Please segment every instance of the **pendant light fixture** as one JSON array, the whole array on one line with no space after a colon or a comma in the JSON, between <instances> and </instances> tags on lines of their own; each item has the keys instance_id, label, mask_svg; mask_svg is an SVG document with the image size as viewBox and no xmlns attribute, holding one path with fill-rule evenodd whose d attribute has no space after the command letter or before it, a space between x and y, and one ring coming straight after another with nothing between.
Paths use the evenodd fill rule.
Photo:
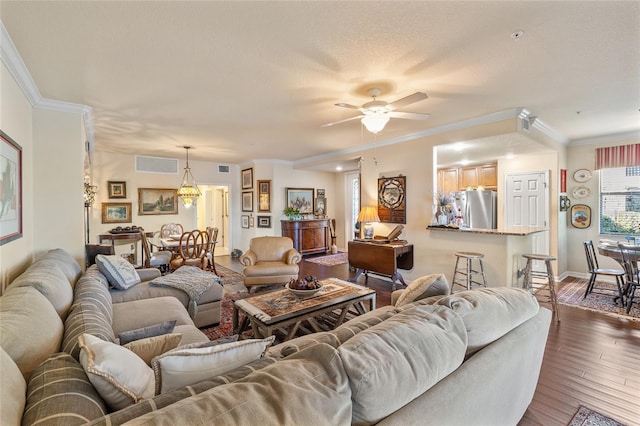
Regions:
<instances>
[{"instance_id":1,"label":"pendant light fixture","mask_svg":"<svg viewBox=\"0 0 640 426\"><path fill-rule=\"evenodd\" d=\"M197 202L198 197L202 195L192 174L189 166L188 155L188 150L192 147L188 146L184 146L186 153L186 165L181 185L177 192L177 195L182 198L183 205L186 209L190 207Z\"/></svg>"}]
</instances>

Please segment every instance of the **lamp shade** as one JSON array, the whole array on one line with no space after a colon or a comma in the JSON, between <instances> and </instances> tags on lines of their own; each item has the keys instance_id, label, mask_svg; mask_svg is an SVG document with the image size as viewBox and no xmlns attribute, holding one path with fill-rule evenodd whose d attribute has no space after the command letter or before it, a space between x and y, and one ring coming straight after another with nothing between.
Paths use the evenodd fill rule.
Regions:
<instances>
[{"instance_id":1,"label":"lamp shade","mask_svg":"<svg viewBox=\"0 0 640 426\"><path fill-rule=\"evenodd\" d=\"M390 118L387 114L375 113L371 114L364 115L366 116L361 119L362 124L372 133L376 134L384 129Z\"/></svg>"},{"instance_id":2,"label":"lamp shade","mask_svg":"<svg viewBox=\"0 0 640 426\"><path fill-rule=\"evenodd\" d=\"M363 206L358 215L357 221L365 223L376 222L380 221L379 217L377 213L377 207L371 206Z\"/></svg>"}]
</instances>

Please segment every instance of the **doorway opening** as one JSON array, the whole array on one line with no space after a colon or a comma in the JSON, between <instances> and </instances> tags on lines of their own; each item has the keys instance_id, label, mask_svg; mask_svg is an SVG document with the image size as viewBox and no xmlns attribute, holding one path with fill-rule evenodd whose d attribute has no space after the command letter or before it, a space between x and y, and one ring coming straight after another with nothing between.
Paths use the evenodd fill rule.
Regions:
<instances>
[{"instance_id":1,"label":"doorway opening","mask_svg":"<svg viewBox=\"0 0 640 426\"><path fill-rule=\"evenodd\" d=\"M202 196L197 205L196 221L198 229L204 230L208 227L218 227L217 243L215 249L214 255L228 255L230 252L230 245L231 239L229 217L229 187L224 185L200 185L199 183L198 188L202 191Z\"/></svg>"}]
</instances>

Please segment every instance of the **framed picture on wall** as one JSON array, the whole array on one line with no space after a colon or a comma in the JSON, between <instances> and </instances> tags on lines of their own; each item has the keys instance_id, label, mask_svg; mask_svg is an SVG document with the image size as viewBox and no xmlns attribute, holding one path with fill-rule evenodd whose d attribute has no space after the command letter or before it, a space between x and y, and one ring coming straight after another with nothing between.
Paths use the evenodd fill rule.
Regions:
<instances>
[{"instance_id":1,"label":"framed picture on wall","mask_svg":"<svg viewBox=\"0 0 640 426\"><path fill-rule=\"evenodd\" d=\"M286 207L290 207L298 209L300 214L313 214L314 204L314 188L286 188Z\"/></svg>"},{"instance_id":2,"label":"framed picture on wall","mask_svg":"<svg viewBox=\"0 0 640 426\"><path fill-rule=\"evenodd\" d=\"M242 169L241 181L242 179L242 188L243 190L248 189L253 189L253 168Z\"/></svg>"},{"instance_id":3,"label":"framed picture on wall","mask_svg":"<svg viewBox=\"0 0 640 426\"><path fill-rule=\"evenodd\" d=\"M127 198L126 193L126 182L122 181L108 181L108 198L112 199Z\"/></svg>"},{"instance_id":4,"label":"framed picture on wall","mask_svg":"<svg viewBox=\"0 0 640 426\"><path fill-rule=\"evenodd\" d=\"M253 210L253 193L254 192L251 191L247 192L243 192L242 195L242 211L245 212L252 212Z\"/></svg>"},{"instance_id":5,"label":"framed picture on wall","mask_svg":"<svg viewBox=\"0 0 640 426\"><path fill-rule=\"evenodd\" d=\"M257 180L258 192L258 212L271 212L270 203L270 194L271 180Z\"/></svg>"},{"instance_id":6,"label":"framed picture on wall","mask_svg":"<svg viewBox=\"0 0 640 426\"><path fill-rule=\"evenodd\" d=\"M318 197L315 199L314 206L314 214L317 216L325 216L326 214L326 198L324 197Z\"/></svg>"},{"instance_id":7,"label":"framed picture on wall","mask_svg":"<svg viewBox=\"0 0 640 426\"><path fill-rule=\"evenodd\" d=\"M22 189L22 148L6 134L0 130L0 181L2 185L0 188L0 246L23 236Z\"/></svg>"},{"instance_id":8,"label":"framed picture on wall","mask_svg":"<svg viewBox=\"0 0 640 426\"><path fill-rule=\"evenodd\" d=\"M242 228L249 228L249 216L247 215L242 215L241 220L241 224Z\"/></svg>"},{"instance_id":9,"label":"framed picture on wall","mask_svg":"<svg viewBox=\"0 0 640 426\"><path fill-rule=\"evenodd\" d=\"M102 223L132 223L132 203L102 203Z\"/></svg>"},{"instance_id":10,"label":"framed picture on wall","mask_svg":"<svg viewBox=\"0 0 640 426\"><path fill-rule=\"evenodd\" d=\"M257 227L260 228L271 228L271 217L269 216L258 216L257 218L258 222Z\"/></svg>"},{"instance_id":11,"label":"framed picture on wall","mask_svg":"<svg viewBox=\"0 0 640 426\"><path fill-rule=\"evenodd\" d=\"M178 214L177 189L144 188L138 188L138 215L155 215Z\"/></svg>"}]
</instances>

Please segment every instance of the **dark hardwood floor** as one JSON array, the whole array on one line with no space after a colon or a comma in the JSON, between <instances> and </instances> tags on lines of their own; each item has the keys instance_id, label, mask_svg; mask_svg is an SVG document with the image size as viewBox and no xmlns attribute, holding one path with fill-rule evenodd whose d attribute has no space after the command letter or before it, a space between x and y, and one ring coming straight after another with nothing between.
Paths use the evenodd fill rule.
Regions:
<instances>
[{"instance_id":1,"label":"dark hardwood floor","mask_svg":"<svg viewBox=\"0 0 640 426\"><path fill-rule=\"evenodd\" d=\"M640 322L572 307L560 305L560 324L551 323L540 377L534 398L519 426L539 425L543 426L566 425L582 404L628 425L640 425ZM319 278L335 277L347 280L354 275L346 264L330 267L302 260L300 275L313 275ZM391 281L371 274L366 284L377 291L377 307L390 305ZM238 272L242 272L242 264L229 256L216 257L216 262ZM561 286L573 280L570 278L558 284ZM364 276L357 281L364 285Z\"/></svg>"}]
</instances>

